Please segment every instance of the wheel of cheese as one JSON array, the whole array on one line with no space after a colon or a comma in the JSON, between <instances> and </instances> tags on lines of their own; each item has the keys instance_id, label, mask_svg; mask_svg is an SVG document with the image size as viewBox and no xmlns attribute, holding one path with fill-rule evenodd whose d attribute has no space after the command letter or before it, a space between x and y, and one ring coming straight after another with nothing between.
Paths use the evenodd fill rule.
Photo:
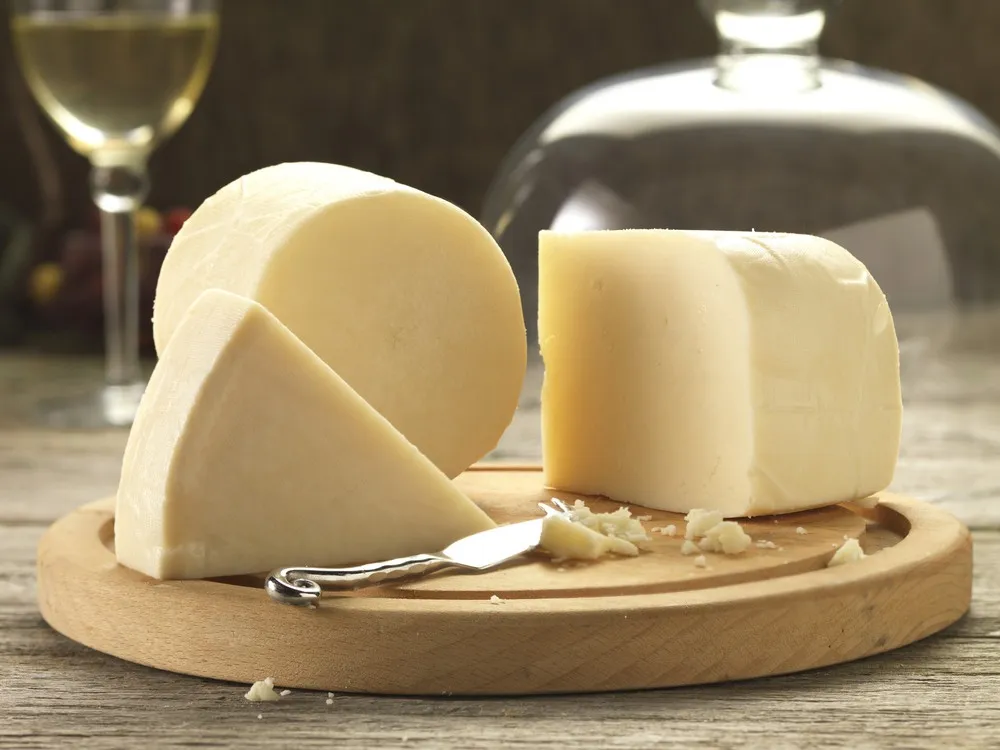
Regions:
<instances>
[{"instance_id":1,"label":"wheel of cheese","mask_svg":"<svg viewBox=\"0 0 1000 750\"><path fill-rule=\"evenodd\" d=\"M379 176L334 164L289 163L261 169L226 186L199 207L176 236L163 265L157 286L153 321L155 346L162 353L187 309L205 289L219 288L253 299L267 308L447 475L453 477L494 448L516 409L526 364L526 337L517 284L508 262L488 232L468 214L448 202Z\"/></svg>"}]
</instances>

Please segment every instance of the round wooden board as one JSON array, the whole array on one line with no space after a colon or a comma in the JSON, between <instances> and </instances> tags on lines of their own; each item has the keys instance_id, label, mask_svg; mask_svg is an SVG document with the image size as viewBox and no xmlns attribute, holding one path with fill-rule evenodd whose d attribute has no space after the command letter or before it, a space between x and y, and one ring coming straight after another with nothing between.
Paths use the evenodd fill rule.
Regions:
<instances>
[{"instance_id":1,"label":"round wooden board","mask_svg":"<svg viewBox=\"0 0 1000 750\"><path fill-rule=\"evenodd\" d=\"M442 574L406 584L326 598L317 610L300 609L272 602L262 589L260 577L189 581L155 581L116 564L113 549L113 500L90 503L56 522L41 540L38 557L39 604L43 616L54 629L87 646L135 662L175 672L247 683L270 676L282 687L371 693L487 695L601 691L689 685L793 672L852 660L905 645L946 627L967 612L971 596L971 539L963 524L930 504L885 494L874 511L836 507L742 523L754 539L774 541L776 549L752 548L739 556L709 555L706 569L680 553L684 524L680 516L634 508L634 515L651 515L647 528L677 525L676 538L654 533L654 548L637 558L608 559L588 564L556 564L539 555L484 575ZM500 523L538 516L537 501L555 496L572 501L577 496L544 490L538 469L473 469L455 481ZM824 566L845 537L862 537L871 554L861 562L829 569ZM584 498L593 510L618 506L601 498ZM878 533L864 534L869 524L878 524ZM505 601L490 603L493 593Z\"/></svg>"}]
</instances>

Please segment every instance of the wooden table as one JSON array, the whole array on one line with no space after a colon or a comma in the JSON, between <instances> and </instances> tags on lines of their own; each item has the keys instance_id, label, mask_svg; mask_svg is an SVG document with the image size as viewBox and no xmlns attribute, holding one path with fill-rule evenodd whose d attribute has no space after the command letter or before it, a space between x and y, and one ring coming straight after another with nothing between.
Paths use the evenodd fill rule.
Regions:
<instances>
[{"instance_id":1,"label":"wooden table","mask_svg":"<svg viewBox=\"0 0 1000 750\"><path fill-rule=\"evenodd\" d=\"M246 687L160 672L126 663L76 645L51 631L40 618L35 602L34 559L36 545L46 526L74 506L113 493L126 435L123 431L73 432L32 425L32 414L39 399L76 390L98 371L95 362L40 359L0 353L0 748L225 747L258 748L309 747L363 748L426 747L624 748L628 747L913 748L1000 748L1000 356L964 354L927 362L907 384L907 411L903 448L894 489L942 504L973 527L975 540L975 597L970 615L943 633L907 648L860 662L806 673L743 683L637 693L493 700L413 699L337 695L329 706L323 693L295 692L277 704L251 704L242 699ZM494 458L538 460L537 368L530 374L521 411Z\"/></svg>"}]
</instances>

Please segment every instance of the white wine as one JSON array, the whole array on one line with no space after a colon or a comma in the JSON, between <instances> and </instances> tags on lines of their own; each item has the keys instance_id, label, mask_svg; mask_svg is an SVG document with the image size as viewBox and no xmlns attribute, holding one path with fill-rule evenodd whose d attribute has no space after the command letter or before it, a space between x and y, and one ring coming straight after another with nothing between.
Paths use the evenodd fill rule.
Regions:
<instances>
[{"instance_id":1,"label":"white wine","mask_svg":"<svg viewBox=\"0 0 1000 750\"><path fill-rule=\"evenodd\" d=\"M12 29L16 52L35 98L64 133L72 147L87 157L98 151L127 150L151 150L158 142L175 131L189 117L205 85L214 57L218 33L218 17L212 13L184 16L161 14L70 15L50 13L13 16Z\"/></svg>"}]
</instances>

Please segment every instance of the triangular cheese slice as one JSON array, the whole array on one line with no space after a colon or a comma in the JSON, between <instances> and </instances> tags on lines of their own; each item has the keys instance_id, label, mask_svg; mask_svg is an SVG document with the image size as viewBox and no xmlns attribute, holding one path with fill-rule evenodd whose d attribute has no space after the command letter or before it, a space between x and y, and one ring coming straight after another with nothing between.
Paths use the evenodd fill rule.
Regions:
<instances>
[{"instance_id":1,"label":"triangular cheese slice","mask_svg":"<svg viewBox=\"0 0 1000 750\"><path fill-rule=\"evenodd\" d=\"M448 202L380 176L339 165L315 163L285 163L258 170L235 180L199 206L171 243L158 277L153 314L153 339L162 354L187 308L204 289L219 288L259 301L446 474L453 478L493 449L514 417L526 371L526 337L520 297L512 267L489 232L469 214Z\"/></svg>"},{"instance_id":2,"label":"triangular cheese slice","mask_svg":"<svg viewBox=\"0 0 1000 750\"><path fill-rule=\"evenodd\" d=\"M494 524L403 436L260 304L232 293L208 289L192 305L163 353L148 385L126 447L116 510L116 552L119 563L155 578L198 578L260 572L283 566L339 566L439 550L461 537L489 528Z\"/></svg>"}]
</instances>

